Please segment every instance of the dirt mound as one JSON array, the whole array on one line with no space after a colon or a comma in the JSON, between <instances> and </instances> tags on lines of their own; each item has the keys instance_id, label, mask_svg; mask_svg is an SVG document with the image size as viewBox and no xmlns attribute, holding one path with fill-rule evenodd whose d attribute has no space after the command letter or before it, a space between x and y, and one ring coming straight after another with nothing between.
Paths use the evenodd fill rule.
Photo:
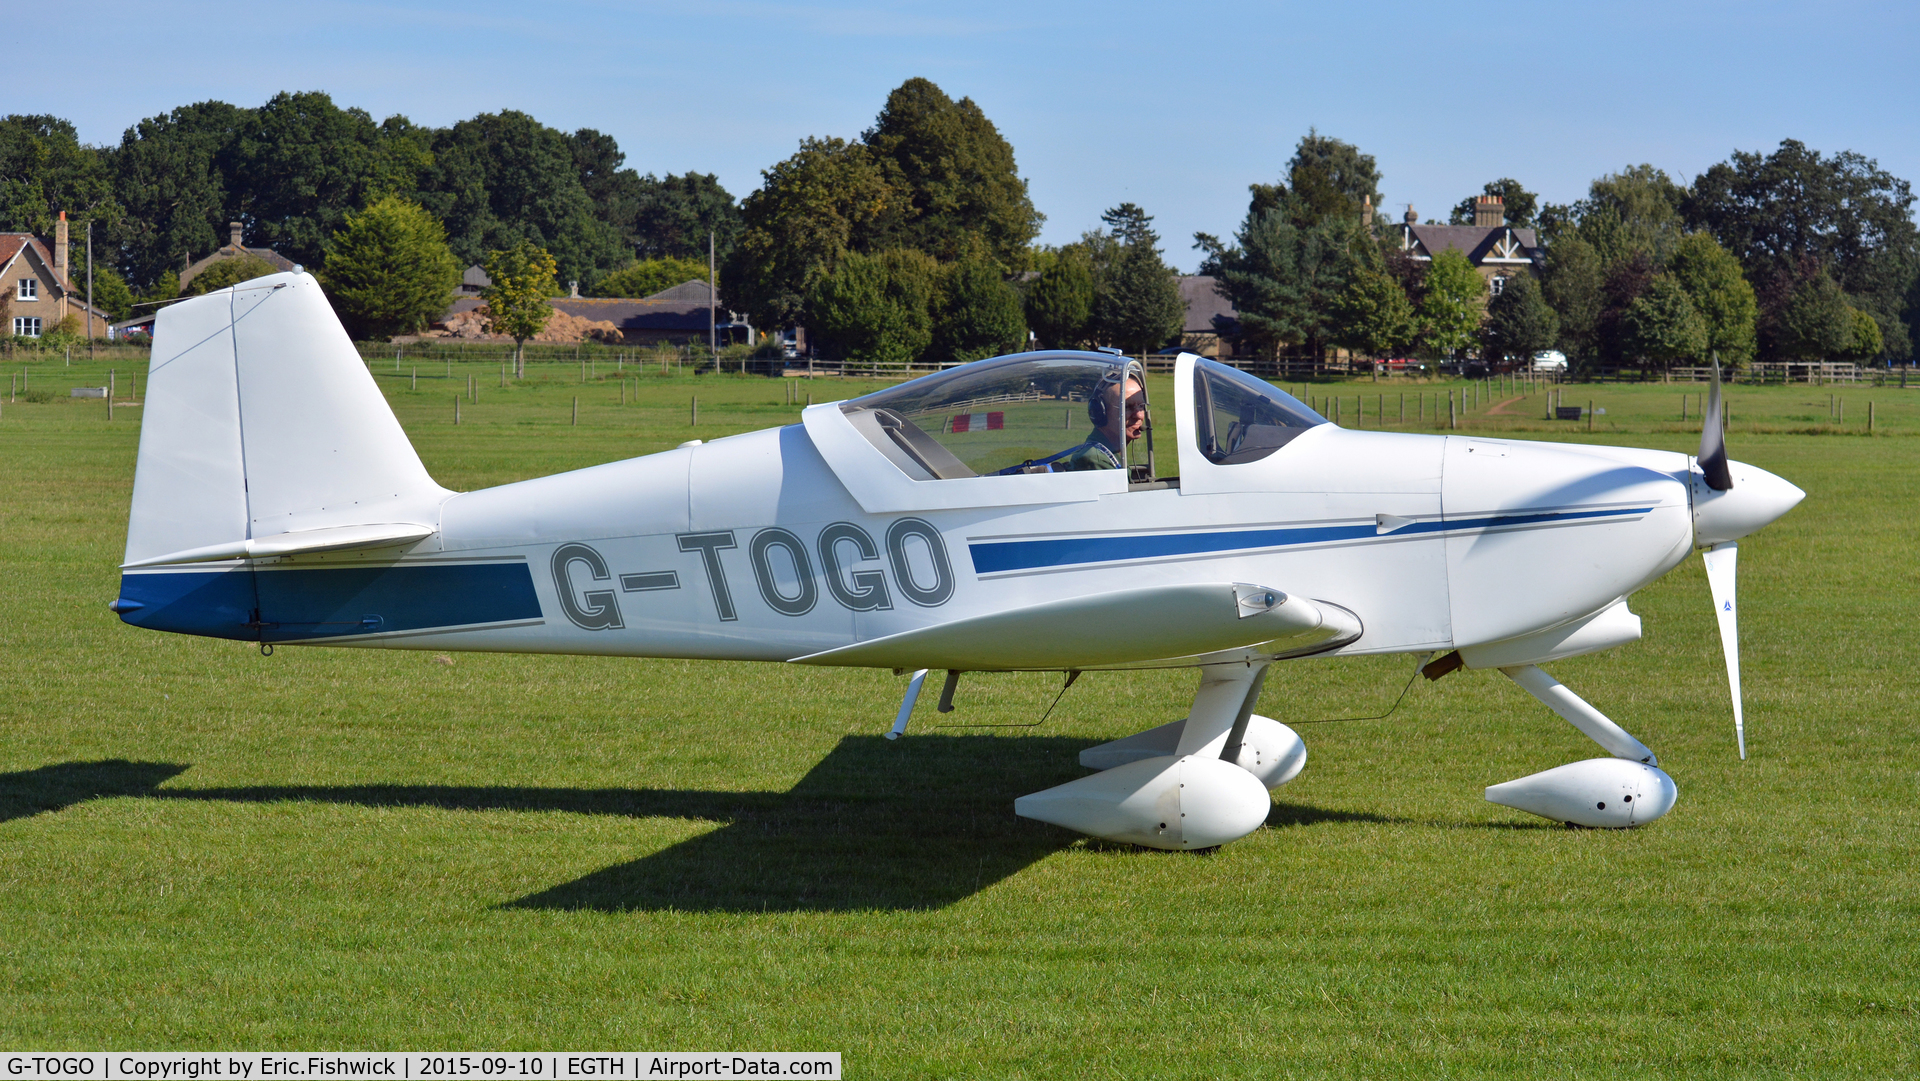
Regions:
<instances>
[{"instance_id":1,"label":"dirt mound","mask_svg":"<svg viewBox=\"0 0 1920 1081\"><path fill-rule=\"evenodd\" d=\"M542 331L531 340L541 342L576 342L588 340L616 343L622 340L622 334L615 323L604 320L588 320L556 309Z\"/></svg>"},{"instance_id":2,"label":"dirt mound","mask_svg":"<svg viewBox=\"0 0 1920 1081\"><path fill-rule=\"evenodd\" d=\"M555 310L543 330L530 340L549 343L577 342L590 340L611 343L622 342L623 337L617 325L607 320L593 321ZM484 306L455 314L422 336L472 340L506 340L504 336L491 333L487 325L488 309Z\"/></svg>"},{"instance_id":3,"label":"dirt mound","mask_svg":"<svg viewBox=\"0 0 1920 1081\"><path fill-rule=\"evenodd\" d=\"M457 313L445 320L443 324L426 332L427 336L456 338L457 339L487 339L495 336L488 334L485 323L485 307Z\"/></svg>"}]
</instances>

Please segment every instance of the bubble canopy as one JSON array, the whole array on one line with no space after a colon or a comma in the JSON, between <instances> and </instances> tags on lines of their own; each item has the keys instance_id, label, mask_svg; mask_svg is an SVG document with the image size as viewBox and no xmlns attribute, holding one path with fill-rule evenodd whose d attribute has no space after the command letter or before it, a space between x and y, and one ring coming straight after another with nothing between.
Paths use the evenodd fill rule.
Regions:
<instances>
[{"instance_id":1,"label":"bubble canopy","mask_svg":"<svg viewBox=\"0 0 1920 1081\"><path fill-rule=\"evenodd\" d=\"M1046 351L1013 355L966 364L844 403L841 409L859 432L911 477L920 480L1126 468L1151 476L1151 441L1144 380L1139 362L1104 353Z\"/></svg>"}]
</instances>

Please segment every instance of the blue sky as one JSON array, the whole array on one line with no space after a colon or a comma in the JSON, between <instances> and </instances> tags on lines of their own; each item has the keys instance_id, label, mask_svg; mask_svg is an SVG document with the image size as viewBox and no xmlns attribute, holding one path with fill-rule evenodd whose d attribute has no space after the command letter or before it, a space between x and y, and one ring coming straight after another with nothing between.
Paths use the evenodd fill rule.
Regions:
<instances>
[{"instance_id":1,"label":"blue sky","mask_svg":"<svg viewBox=\"0 0 1920 1081\"><path fill-rule=\"evenodd\" d=\"M1154 214L1171 262L1190 269L1192 232L1231 233L1245 210L1247 184L1278 178L1298 138L1312 125L1377 157L1390 212L1407 203L1433 218L1492 178L1512 175L1553 202L1579 198L1592 177L1644 160L1686 180L1735 149L1768 150L1790 136L1823 151L1858 150L1899 176L1920 182L1920 6L1817 3L1412 4L1187 3L726 3L498 2L96 3L84 1L19 7L10 63L29 77L13 79L4 112L53 113L74 120L86 142L113 143L137 119L209 97L253 106L280 90L327 90L338 103L439 126L485 111L519 108L564 131L589 126L614 135L640 172L712 171L739 197L806 135L858 136L892 87L917 74L978 102L1013 145L1053 244L1097 225L1100 210L1130 199Z\"/></svg>"}]
</instances>

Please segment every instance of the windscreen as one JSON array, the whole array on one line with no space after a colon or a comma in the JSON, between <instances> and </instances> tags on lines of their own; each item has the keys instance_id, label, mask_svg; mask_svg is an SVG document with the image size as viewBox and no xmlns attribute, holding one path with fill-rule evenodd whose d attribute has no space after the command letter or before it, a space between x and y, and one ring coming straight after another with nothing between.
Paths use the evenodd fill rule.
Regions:
<instances>
[{"instance_id":1,"label":"windscreen","mask_svg":"<svg viewBox=\"0 0 1920 1081\"><path fill-rule=\"evenodd\" d=\"M1096 354L1034 353L974 362L850 401L841 408L865 436L916 479L1122 468L1128 463L1128 443L1140 437L1145 415L1145 384L1123 359Z\"/></svg>"},{"instance_id":2,"label":"windscreen","mask_svg":"<svg viewBox=\"0 0 1920 1081\"><path fill-rule=\"evenodd\" d=\"M1195 365L1196 434L1201 452L1215 464L1239 464L1265 458L1309 428L1328 421L1286 392L1263 380L1214 361L1200 360Z\"/></svg>"}]
</instances>

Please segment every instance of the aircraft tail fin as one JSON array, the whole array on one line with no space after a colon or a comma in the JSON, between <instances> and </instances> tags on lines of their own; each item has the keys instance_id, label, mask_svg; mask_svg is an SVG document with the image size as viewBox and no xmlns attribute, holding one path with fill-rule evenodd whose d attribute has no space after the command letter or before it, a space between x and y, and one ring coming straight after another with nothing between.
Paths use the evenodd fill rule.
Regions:
<instances>
[{"instance_id":1,"label":"aircraft tail fin","mask_svg":"<svg viewBox=\"0 0 1920 1081\"><path fill-rule=\"evenodd\" d=\"M170 306L158 313L124 562L143 566L414 542L437 532L440 504L451 492L432 481L314 278L298 271L259 278Z\"/></svg>"}]
</instances>

